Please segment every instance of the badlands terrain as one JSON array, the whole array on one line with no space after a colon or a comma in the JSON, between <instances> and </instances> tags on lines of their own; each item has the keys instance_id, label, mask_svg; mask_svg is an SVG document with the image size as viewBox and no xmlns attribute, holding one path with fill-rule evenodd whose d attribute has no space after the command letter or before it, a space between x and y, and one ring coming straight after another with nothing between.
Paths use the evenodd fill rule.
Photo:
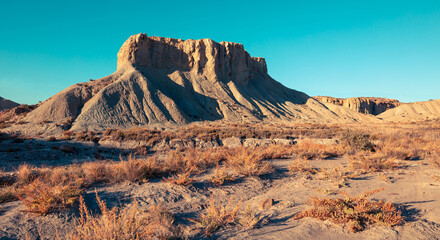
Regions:
<instances>
[{"instance_id":1,"label":"badlands terrain","mask_svg":"<svg viewBox=\"0 0 440 240\"><path fill-rule=\"evenodd\" d=\"M209 39L183 40L137 34L130 37L122 46L118 54L117 70L109 76L73 85L37 105L19 105L1 98L0 125L0 239L318 239L440 239L440 100L411 103L403 103L393 99L360 97L355 98L311 97L304 93L287 88L269 76L264 58L250 57L241 44L226 42L217 43Z\"/></svg>"}]
</instances>

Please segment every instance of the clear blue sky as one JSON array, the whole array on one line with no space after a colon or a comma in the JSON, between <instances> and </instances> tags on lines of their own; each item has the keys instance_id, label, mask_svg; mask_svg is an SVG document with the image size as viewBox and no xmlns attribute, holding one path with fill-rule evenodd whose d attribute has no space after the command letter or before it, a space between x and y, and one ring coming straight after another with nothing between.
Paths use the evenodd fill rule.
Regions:
<instances>
[{"instance_id":1,"label":"clear blue sky","mask_svg":"<svg viewBox=\"0 0 440 240\"><path fill-rule=\"evenodd\" d=\"M229 41L242 43L251 55L266 57L270 76L289 87L312 95L328 95L338 97L371 96L395 98L405 102L440 98L440 1L388 1L384 0L348 1L221 1L125 1L46 1L2 1L0 12L0 96L22 103L32 104L45 99L73 84L103 77L116 71L116 55L121 45L130 35L143 32L149 35L188 39L212 38L216 41Z\"/></svg>"}]
</instances>

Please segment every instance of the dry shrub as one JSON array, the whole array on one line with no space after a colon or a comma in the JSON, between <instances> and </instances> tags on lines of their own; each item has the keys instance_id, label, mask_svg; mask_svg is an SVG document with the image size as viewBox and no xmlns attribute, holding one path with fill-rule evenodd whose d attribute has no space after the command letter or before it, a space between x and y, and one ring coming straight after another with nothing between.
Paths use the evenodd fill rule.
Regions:
<instances>
[{"instance_id":1,"label":"dry shrub","mask_svg":"<svg viewBox=\"0 0 440 240\"><path fill-rule=\"evenodd\" d=\"M328 145L316 143L310 140L304 140L299 143L295 145L291 148L293 154L300 158L311 159L323 159L335 157L343 155L347 151L343 145L332 144Z\"/></svg>"},{"instance_id":2,"label":"dry shrub","mask_svg":"<svg viewBox=\"0 0 440 240\"><path fill-rule=\"evenodd\" d=\"M182 234L180 226L178 226L174 223L175 219L173 214L166 208L162 205L153 205L145 212L145 216L148 221L157 225L154 230L154 236L160 239L180 239Z\"/></svg>"},{"instance_id":3,"label":"dry shrub","mask_svg":"<svg viewBox=\"0 0 440 240\"><path fill-rule=\"evenodd\" d=\"M113 165L114 171L113 175L114 181L119 182L125 180L132 182L137 182L145 180L146 178L156 176L160 171L158 162L156 157L149 158L145 160L136 159L131 153L125 161L120 156L120 162Z\"/></svg>"},{"instance_id":4,"label":"dry shrub","mask_svg":"<svg viewBox=\"0 0 440 240\"><path fill-rule=\"evenodd\" d=\"M109 240L120 239L122 240L147 239L153 238L155 229L159 226L159 223L151 221L149 216L145 213L138 210L136 201L134 199L132 207L128 207L108 209L105 203L96 195L101 213L101 216L95 216L88 210L82 197L80 197L80 217L76 222L74 231L67 236L67 239L77 240L98 240L102 239Z\"/></svg>"},{"instance_id":5,"label":"dry shrub","mask_svg":"<svg viewBox=\"0 0 440 240\"><path fill-rule=\"evenodd\" d=\"M96 162L90 162L82 164L81 168L84 174L85 182L89 185L96 183L107 182L108 182L114 179L113 176L113 169L108 162L102 161L98 161Z\"/></svg>"},{"instance_id":6,"label":"dry shrub","mask_svg":"<svg viewBox=\"0 0 440 240\"><path fill-rule=\"evenodd\" d=\"M423 138L417 137L413 138L406 134L399 136L391 136L378 145L378 150L386 156L391 158L392 157L399 159L406 160L419 159L424 157L426 151L422 149L426 148L427 142L422 139Z\"/></svg>"},{"instance_id":7,"label":"dry shrub","mask_svg":"<svg viewBox=\"0 0 440 240\"><path fill-rule=\"evenodd\" d=\"M291 150L292 146L287 145L283 144L272 144L266 147L260 147L255 150L261 152L261 157L264 159L282 159L286 158L291 154Z\"/></svg>"},{"instance_id":8,"label":"dry shrub","mask_svg":"<svg viewBox=\"0 0 440 240\"><path fill-rule=\"evenodd\" d=\"M349 145L353 150L358 151L375 151L374 146L371 142L370 140L370 136L367 134L359 133L351 131L346 131L342 136L341 140Z\"/></svg>"},{"instance_id":9,"label":"dry shrub","mask_svg":"<svg viewBox=\"0 0 440 240\"><path fill-rule=\"evenodd\" d=\"M240 147L235 149L235 151L228 153L227 158L227 162L230 167L240 175L249 176L258 176L266 174L273 172L274 168L270 163L262 161L262 157L260 153L253 148Z\"/></svg>"},{"instance_id":10,"label":"dry shrub","mask_svg":"<svg viewBox=\"0 0 440 240\"><path fill-rule=\"evenodd\" d=\"M0 204L3 203L19 200L18 199L16 196L15 189L13 187L9 186L8 187L4 187L0 188Z\"/></svg>"},{"instance_id":11,"label":"dry shrub","mask_svg":"<svg viewBox=\"0 0 440 240\"><path fill-rule=\"evenodd\" d=\"M211 177L210 180L210 182L218 186L220 186L227 182L236 180L236 178L230 175L227 170L226 166L220 167L217 163L217 166L215 170L214 169L214 173Z\"/></svg>"},{"instance_id":12,"label":"dry shrub","mask_svg":"<svg viewBox=\"0 0 440 240\"><path fill-rule=\"evenodd\" d=\"M353 174L351 174L346 167L342 166L338 166L338 167L333 166L329 168L323 168L319 170L320 175L319 179L322 179L331 181L331 182L339 187L341 187L345 185L346 180L357 176Z\"/></svg>"},{"instance_id":13,"label":"dry shrub","mask_svg":"<svg viewBox=\"0 0 440 240\"><path fill-rule=\"evenodd\" d=\"M183 173L177 174L175 174L167 178L164 178L164 181L168 183L173 184L184 186L187 186L191 184L195 181L196 175L192 177L191 176L193 173L194 169L192 168Z\"/></svg>"},{"instance_id":14,"label":"dry shrub","mask_svg":"<svg viewBox=\"0 0 440 240\"><path fill-rule=\"evenodd\" d=\"M313 174L317 173L317 170L314 168L312 166L305 157L300 159L294 160L289 164L288 169L291 174L306 173Z\"/></svg>"},{"instance_id":15,"label":"dry shrub","mask_svg":"<svg viewBox=\"0 0 440 240\"><path fill-rule=\"evenodd\" d=\"M218 206L214 200L214 198L211 198L208 205L206 209L206 213L201 213L197 219L189 219L189 220L198 224L202 227L205 235L210 236L217 230L221 227L230 224L235 223L238 219L239 208L241 203L241 200L237 205L233 206L231 203L231 200L229 200L226 206Z\"/></svg>"},{"instance_id":16,"label":"dry shrub","mask_svg":"<svg viewBox=\"0 0 440 240\"><path fill-rule=\"evenodd\" d=\"M19 199L20 199L27 209L26 211L39 214L44 215L54 210L61 209L71 206L78 197L82 191L79 186L72 184L65 184L61 183L55 185L44 182L37 178L32 182L17 189L16 194Z\"/></svg>"},{"instance_id":17,"label":"dry shrub","mask_svg":"<svg viewBox=\"0 0 440 240\"><path fill-rule=\"evenodd\" d=\"M29 183L36 179L38 175L38 169L27 164L24 164L19 166L17 176L17 182L21 184L24 184Z\"/></svg>"},{"instance_id":18,"label":"dry shrub","mask_svg":"<svg viewBox=\"0 0 440 240\"><path fill-rule=\"evenodd\" d=\"M240 225L241 225L246 229L252 229L256 227L260 220L260 217L256 210L251 209L249 205L246 208L246 210L240 214L239 221Z\"/></svg>"},{"instance_id":19,"label":"dry shrub","mask_svg":"<svg viewBox=\"0 0 440 240\"><path fill-rule=\"evenodd\" d=\"M86 183L89 185L96 183L105 182L120 182L124 181L137 182L146 181L147 178L159 176L163 174L161 169L162 167L157 158L158 157L150 157L146 159L136 159L133 155L129 155L125 161L121 156L119 162L107 161L102 161L85 163L81 165Z\"/></svg>"},{"instance_id":20,"label":"dry shrub","mask_svg":"<svg viewBox=\"0 0 440 240\"><path fill-rule=\"evenodd\" d=\"M188 149L185 149L185 151L179 150L173 150L168 152L165 158L164 167L164 172L185 172L192 168L196 172L202 172L208 168L213 167L221 161L225 159L225 156L228 150L225 148L217 148L199 149L192 148Z\"/></svg>"},{"instance_id":21,"label":"dry shrub","mask_svg":"<svg viewBox=\"0 0 440 240\"><path fill-rule=\"evenodd\" d=\"M322 220L329 220L335 223L349 223L351 231L355 232L363 230L368 224L378 224L385 225L389 227L397 225L404 221L400 211L397 211L396 207L391 202L375 201L369 201L367 198L372 195L383 190L384 189L377 189L372 191L363 193L360 196L352 197L344 192L340 192L345 196L345 199L339 198L335 199L327 198L320 199L312 196L311 201L312 208L299 213L294 216L293 219L300 219L306 217L316 218Z\"/></svg>"},{"instance_id":22,"label":"dry shrub","mask_svg":"<svg viewBox=\"0 0 440 240\"><path fill-rule=\"evenodd\" d=\"M399 164L395 162L396 157L390 158L386 156L381 153L374 153L372 154L364 152L360 152L352 156L349 156L349 165L352 170L360 170L364 172L377 172L385 170L392 170L398 168Z\"/></svg>"}]
</instances>

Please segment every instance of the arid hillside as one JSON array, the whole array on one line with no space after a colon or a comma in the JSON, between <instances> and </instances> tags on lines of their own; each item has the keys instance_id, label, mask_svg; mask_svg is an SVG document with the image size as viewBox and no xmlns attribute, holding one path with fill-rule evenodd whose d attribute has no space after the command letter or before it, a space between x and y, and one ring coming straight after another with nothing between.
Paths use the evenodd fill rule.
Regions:
<instances>
[{"instance_id":1,"label":"arid hillside","mask_svg":"<svg viewBox=\"0 0 440 240\"><path fill-rule=\"evenodd\" d=\"M87 129L92 130L100 130L108 127L121 128L159 124L185 124L190 122L207 120L212 121L218 120L234 122L283 121L312 122L338 122L375 121L375 119L339 106L326 106L305 94L288 88L268 76L265 60L261 58L251 57L241 44L226 42L217 43L209 39L195 40L185 40L157 37L149 37L145 34L138 34L130 37L123 45L118 54L117 71L109 76L93 81L76 84L62 91L44 102L23 120L32 124L46 122L66 126L71 124L71 130Z\"/></svg>"},{"instance_id":2,"label":"arid hillside","mask_svg":"<svg viewBox=\"0 0 440 240\"><path fill-rule=\"evenodd\" d=\"M13 108L18 106L20 105L12 101L5 99L1 97L0 98L0 111L1 111Z\"/></svg>"},{"instance_id":3,"label":"arid hillside","mask_svg":"<svg viewBox=\"0 0 440 240\"><path fill-rule=\"evenodd\" d=\"M423 102L417 102L405 104L395 108L387 111L377 116L386 121L404 122L407 121L418 121L431 120L440 118L440 99L436 99L438 100L434 100Z\"/></svg>"}]
</instances>

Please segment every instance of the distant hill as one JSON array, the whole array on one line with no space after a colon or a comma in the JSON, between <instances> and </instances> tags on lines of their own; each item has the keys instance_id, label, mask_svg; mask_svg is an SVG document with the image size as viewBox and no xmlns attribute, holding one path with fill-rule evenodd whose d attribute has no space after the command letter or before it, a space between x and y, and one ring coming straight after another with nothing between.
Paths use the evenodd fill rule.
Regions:
<instances>
[{"instance_id":1,"label":"distant hill","mask_svg":"<svg viewBox=\"0 0 440 240\"><path fill-rule=\"evenodd\" d=\"M405 121L418 121L438 119L440 118L440 99L436 99L438 100L434 100L422 102L418 102L403 104L395 108L389 110L377 116L377 117L386 121L404 122Z\"/></svg>"},{"instance_id":2,"label":"distant hill","mask_svg":"<svg viewBox=\"0 0 440 240\"><path fill-rule=\"evenodd\" d=\"M19 106L19 104L9 100L5 99L1 97L0 98L0 111L6 110Z\"/></svg>"},{"instance_id":3,"label":"distant hill","mask_svg":"<svg viewBox=\"0 0 440 240\"><path fill-rule=\"evenodd\" d=\"M268 76L265 59L257 57L251 57L244 49L243 45L237 43L223 42L218 43L209 39L193 40L186 40L157 37L149 37L145 34L138 34L130 37L123 45L118 54L117 71L109 76L93 81L75 84L55 95L41 104L38 108L28 114L25 120L30 123L37 123L48 121L55 123L72 122L72 129L86 129L123 128L159 124L184 124L196 121L256 122L260 121L333 122L377 121L377 119L337 105L321 103L301 92L287 88Z\"/></svg>"},{"instance_id":4,"label":"distant hill","mask_svg":"<svg viewBox=\"0 0 440 240\"><path fill-rule=\"evenodd\" d=\"M368 114L377 115L382 113L388 110L396 107L403 104L397 100L393 99L382 98L372 97L364 97L342 98L337 98L325 96L315 96L313 98L321 102L326 103L330 103L349 108L358 112Z\"/></svg>"}]
</instances>

